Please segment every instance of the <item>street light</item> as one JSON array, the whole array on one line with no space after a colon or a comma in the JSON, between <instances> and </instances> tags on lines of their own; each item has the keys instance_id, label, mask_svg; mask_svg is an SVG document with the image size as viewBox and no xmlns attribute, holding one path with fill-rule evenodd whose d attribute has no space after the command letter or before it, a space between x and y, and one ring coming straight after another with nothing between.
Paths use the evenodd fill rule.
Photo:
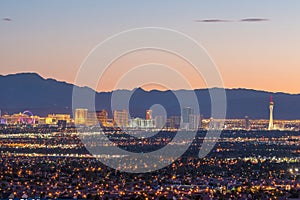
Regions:
<instances>
[{"instance_id":1,"label":"street light","mask_svg":"<svg viewBox=\"0 0 300 200\"><path fill-rule=\"evenodd\" d=\"M298 177L300 175L299 170L299 168L290 168L289 171L294 177L295 175L295 179L297 175Z\"/></svg>"}]
</instances>

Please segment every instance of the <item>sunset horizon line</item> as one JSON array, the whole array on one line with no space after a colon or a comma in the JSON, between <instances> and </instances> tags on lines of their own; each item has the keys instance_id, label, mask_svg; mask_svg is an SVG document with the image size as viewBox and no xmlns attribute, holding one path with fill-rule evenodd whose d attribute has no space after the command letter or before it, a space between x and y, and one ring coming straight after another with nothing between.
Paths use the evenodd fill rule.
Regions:
<instances>
[{"instance_id":1,"label":"sunset horizon line","mask_svg":"<svg viewBox=\"0 0 300 200\"><path fill-rule=\"evenodd\" d=\"M147 92L158 91L162 92L171 91L180 91L185 90L183 91L200 90L215 89L236 90L248 90L260 92L265 92L273 94L283 94L296 95L300 95L300 91L297 93L290 92L286 91L273 91L261 88L240 87L239 86L235 87L228 87L224 86L223 88L221 87L202 87L189 89L185 88L167 89L166 90L162 89L155 88L151 89L147 89L143 87L127 88L118 88L111 90L95 90L89 86L86 85L82 86L76 85L73 83L69 81L65 80L61 80L54 77L49 77L41 75L41 73L32 71L22 71L20 72L8 73L4 74L0 74L0 78L1 76L3 77L16 75L29 74L37 75L38 76L45 80L51 80L51 79L62 83L69 84L83 88L88 88L97 92L98 93L107 93L117 91L123 91L121 90L132 91L138 89L142 89L142 90Z\"/></svg>"}]
</instances>

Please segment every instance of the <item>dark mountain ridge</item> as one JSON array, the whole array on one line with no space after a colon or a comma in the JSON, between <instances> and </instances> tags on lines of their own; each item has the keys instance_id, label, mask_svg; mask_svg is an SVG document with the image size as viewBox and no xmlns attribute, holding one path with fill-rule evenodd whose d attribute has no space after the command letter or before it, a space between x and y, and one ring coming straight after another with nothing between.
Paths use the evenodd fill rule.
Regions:
<instances>
[{"instance_id":1,"label":"dark mountain ridge","mask_svg":"<svg viewBox=\"0 0 300 200\"><path fill-rule=\"evenodd\" d=\"M0 75L0 83L1 87L0 94L0 107L2 114L7 113L9 114L21 112L25 110L29 110L38 115L45 116L49 113L72 113L72 95L73 87L77 87L87 92L94 92L89 87L79 87L72 84L51 79L45 79L35 73L18 73L4 76ZM269 98L272 94L275 104L274 109L274 119L300 119L300 94L290 94L281 92L275 93L250 89L226 89L227 103L227 114L226 118L243 118L247 115L251 119L268 119ZM182 95L186 95L192 92L188 90L164 91L153 90L151 91L144 91L141 87L132 91L128 90L117 90L113 92L121 96L131 94L129 109L131 116L145 117L145 110L150 108L154 104L161 104L166 110L169 115L180 115L180 108L177 100L175 94ZM194 90L199 102L201 114L206 118L210 117L211 105L208 89L197 89ZM95 96L96 100L96 110L107 109L111 117L111 100L112 92L96 92ZM184 103L188 106L188 102ZM216 91L218 88L214 88Z\"/></svg>"}]
</instances>

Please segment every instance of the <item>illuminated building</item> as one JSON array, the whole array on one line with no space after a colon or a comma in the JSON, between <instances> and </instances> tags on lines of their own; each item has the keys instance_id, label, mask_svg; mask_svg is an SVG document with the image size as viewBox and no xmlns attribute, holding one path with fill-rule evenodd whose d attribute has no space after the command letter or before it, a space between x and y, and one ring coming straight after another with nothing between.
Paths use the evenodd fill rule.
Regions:
<instances>
[{"instance_id":1,"label":"illuminated building","mask_svg":"<svg viewBox=\"0 0 300 200\"><path fill-rule=\"evenodd\" d=\"M207 124L205 124L205 120L204 115L200 115L200 127L201 129L205 129L206 126L207 128ZM208 121L208 123L209 123L209 122Z\"/></svg>"},{"instance_id":2,"label":"illuminated building","mask_svg":"<svg viewBox=\"0 0 300 200\"><path fill-rule=\"evenodd\" d=\"M209 125L209 129L214 130L222 130L224 128L224 124L225 120L223 119L215 119L211 117L210 120Z\"/></svg>"},{"instance_id":3,"label":"illuminated building","mask_svg":"<svg viewBox=\"0 0 300 200\"><path fill-rule=\"evenodd\" d=\"M135 119L131 119L129 123L129 127L134 128L153 128L155 127L154 122L154 120L150 119L146 120L148 119L137 118L133 118Z\"/></svg>"},{"instance_id":4,"label":"illuminated building","mask_svg":"<svg viewBox=\"0 0 300 200\"><path fill-rule=\"evenodd\" d=\"M112 119L107 119L107 123L106 126L111 127L115 126L114 125L114 120Z\"/></svg>"},{"instance_id":5,"label":"illuminated building","mask_svg":"<svg viewBox=\"0 0 300 200\"><path fill-rule=\"evenodd\" d=\"M128 125L128 111L126 110L115 110L113 116L114 121L115 125L117 125L119 127L127 127Z\"/></svg>"},{"instance_id":6,"label":"illuminated building","mask_svg":"<svg viewBox=\"0 0 300 200\"><path fill-rule=\"evenodd\" d=\"M273 120L273 111L274 103L271 95L270 97L270 101L269 108L270 112L269 123L268 130L273 130L274 129Z\"/></svg>"},{"instance_id":7,"label":"illuminated building","mask_svg":"<svg viewBox=\"0 0 300 200\"><path fill-rule=\"evenodd\" d=\"M86 125L87 121L87 117L88 109L78 108L79 109L75 109L75 124L78 125Z\"/></svg>"},{"instance_id":8,"label":"illuminated building","mask_svg":"<svg viewBox=\"0 0 300 200\"><path fill-rule=\"evenodd\" d=\"M48 124L55 124L56 123L56 119L55 119L54 115L48 115L45 119L45 123Z\"/></svg>"},{"instance_id":9,"label":"illuminated building","mask_svg":"<svg viewBox=\"0 0 300 200\"><path fill-rule=\"evenodd\" d=\"M250 129L250 121L248 116L245 116L245 129L248 130Z\"/></svg>"},{"instance_id":10,"label":"illuminated building","mask_svg":"<svg viewBox=\"0 0 300 200\"><path fill-rule=\"evenodd\" d=\"M86 125L89 126L93 126L97 125L98 121L96 114L96 112L92 111L88 111L87 116Z\"/></svg>"},{"instance_id":11,"label":"illuminated building","mask_svg":"<svg viewBox=\"0 0 300 200\"><path fill-rule=\"evenodd\" d=\"M152 118L152 110L146 110L146 120L151 120Z\"/></svg>"},{"instance_id":12,"label":"illuminated building","mask_svg":"<svg viewBox=\"0 0 300 200\"><path fill-rule=\"evenodd\" d=\"M172 116L168 119L167 120L167 127L170 128L174 128L176 129L180 127L181 117L179 116Z\"/></svg>"},{"instance_id":13,"label":"illuminated building","mask_svg":"<svg viewBox=\"0 0 300 200\"><path fill-rule=\"evenodd\" d=\"M153 119L149 119L147 120L146 118L145 123L145 128L155 128L155 121Z\"/></svg>"},{"instance_id":14,"label":"illuminated building","mask_svg":"<svg viewBox=\"0 0 300 200\"><path fill-rule=\"evenodd\" d=\"M190 116L189 114L189 129L192 130L197 130L200 126L201 125L200 122L201 120L200 115L195 115L191 114Z\"/></svg>"},{"instance_id":15,"label":"illuminated building","mask_svg":"<svg viewBox=\"0 0 300 200\"><path fill-rule=\"evenodd\" d=\"M108 122L108 112L104 109L100 111L96 111L96 115L97 119L101 124L103 126L107 126Z\"/></svg>"},{"instance_id":16,"label":"illuminated building","mask_svg":"<svg viewBox=\"0 0 300 200\"><path fill-rule=\"evenodd\" d=\"M70 114L56 114L54 115L58 123L59 120L64 120L68 123L70 123L71 119Z\"/></svg>"},{"instance_id":17,"label":"illuminated building","mask_svg":"<svg viewBox=\"0 0 300 200\"><path fill-rule=\"evenodd\" d=\"M22 113L16 114L10 115L12 116L6 115L2 116L2 117L8 125L9 124L36 124L37 121L38 123L39 118L38 116L34 116L30 111L25 111Z\"/></svg>"},{"instance_id":18,"label":"illuminated building","mask_svg":"<svg viewBox=\"0 0 300 200\"><path fill-rule=\"evenodd\" d=\"M66 123L70 123L71 119L69 114L48 114L48 115L45 119L45 123L51 125L59 123L57 122L61 120L66 121ZM44 121L43 119L42 121ZM40 124L42 124L41 122Z\"/></svg>"},{"instance_id":19,"label":"illuminated building","mask_svg":"<svg viewBox=\"0 0 300 200\"><path fill-rule=\"evenodd\" d=\"M20 124L21 123L21 119L23 115L22 113L17 113L19 114L14 114L8 117L10 118L7 119L7 123L10 124Z\"/></svg>"}]
</instances>

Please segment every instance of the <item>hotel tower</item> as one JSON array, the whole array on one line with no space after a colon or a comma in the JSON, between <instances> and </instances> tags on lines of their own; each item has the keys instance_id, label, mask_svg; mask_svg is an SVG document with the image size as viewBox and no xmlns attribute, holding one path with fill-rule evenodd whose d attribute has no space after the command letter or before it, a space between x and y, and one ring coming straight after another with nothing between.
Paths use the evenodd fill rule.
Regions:
<instances>
[{"instance_id":1,"label":"hotel tower","mask_svg":"<svg viewBox=\"0 0 300 200\"><path fill-rule=\"evenodd\" d=\"M273 110L274 104L272 96L270 96L270 101L269 108L270 112L269 123L268 130L273 130L274 127L273 122Z\"/></svg>"}]
</instances>

